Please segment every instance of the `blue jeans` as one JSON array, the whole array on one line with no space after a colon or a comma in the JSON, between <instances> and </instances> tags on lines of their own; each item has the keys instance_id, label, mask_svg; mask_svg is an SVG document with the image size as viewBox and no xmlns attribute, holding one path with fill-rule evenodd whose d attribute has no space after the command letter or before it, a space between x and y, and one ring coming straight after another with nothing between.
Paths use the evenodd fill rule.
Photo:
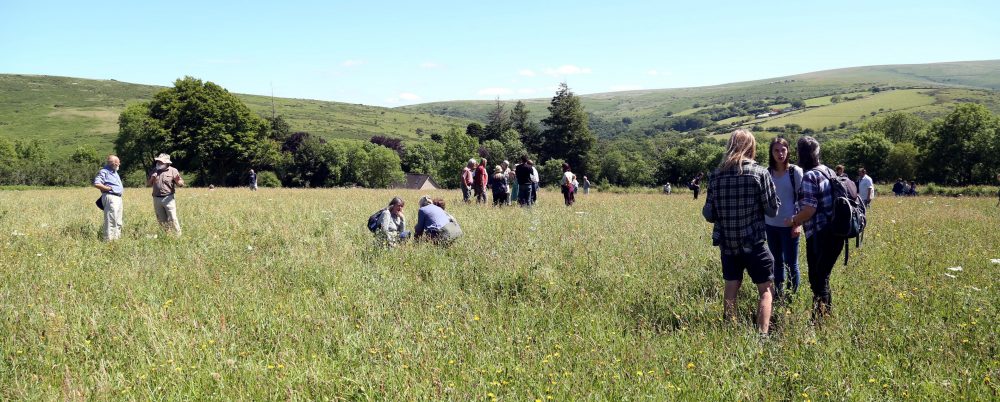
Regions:
<instances>
[{"instance_id":1,"label":"blue jeans","mask_svg":"<svg viewBox=\"0 0 1000 402\"><path fill-rule=\"evenodd\" d=\"M800 282L800 273L798 260L799 246L799 237L793 238L791 235L792 228L788 227L779 227L766 225L766 231L768 247L772 254L774 259L774 282L776 290L781 291L782 285L785 280L785 265L788 265L789 282L788 286L792 292L796 292Z\"/></svg>"}]
</instances>

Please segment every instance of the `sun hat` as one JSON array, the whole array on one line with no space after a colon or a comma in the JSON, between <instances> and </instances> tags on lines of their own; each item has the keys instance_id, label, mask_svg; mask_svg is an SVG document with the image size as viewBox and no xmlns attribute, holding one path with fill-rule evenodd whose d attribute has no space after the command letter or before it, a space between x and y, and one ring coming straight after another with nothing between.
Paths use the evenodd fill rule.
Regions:
<instances>
[{"instance_id":1,"label":"sun hat","mask_svg":"<svg viewBox=\"0 0 1000 402\"><path fill-rule=\"evenodd\" d=\"M155 159L154 157L154 161L162 162L162 163L170 165L172 163L169 155L165 153L160 153Z\"/></svg>"}]
</instances>

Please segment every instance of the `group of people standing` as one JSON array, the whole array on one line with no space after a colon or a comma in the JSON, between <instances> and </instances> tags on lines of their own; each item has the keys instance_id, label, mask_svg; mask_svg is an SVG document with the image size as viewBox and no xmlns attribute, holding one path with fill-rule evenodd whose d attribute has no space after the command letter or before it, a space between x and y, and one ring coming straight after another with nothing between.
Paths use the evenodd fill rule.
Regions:
<instances>
[{"instance_id":1,"label":"group of people standing","mask_svg":"<svg viewBox=\"0 0 1000 402\"><path fill-rule=\"evenodd\" d=\"M533 160L524 154L520 163L511 168L509 161L504 160L501 164L493 167L492 174L488 174L487 166L488 160L483 158L478 161L471 158L461 172L460 183L464 202L471 203L474 196L477 203L487 203L486 190L492 191L493 206L510 206L515 199L520 206L530 206L536 204L539 188L540 176ZM560 180L560 185L566 206L574 205L575 196L581 185L567 163L562 163L563 174ZM590 182L585 175L583 181L584 194L589 193Z\"/></svg>"},{"instance_id":2,"label":"group of people standing","mask_svg":"<svg viewBox=\"0 0 1000 402\"><path fill-rule=\"evenodd\" d=\"M152 188L153 207L155 215L159 224L170 233L181 235L181 228L177 214L177 207L175 197L176 188L185 186L184 181L177 169L173 167L169 155L161 154L153 159L154 167L147 176L146 185ZM118 172L121 164L120 159L114 155L109 155L104 166L100 169L93 181L93 186L102 192L96 204L104 213L102 236L105 241L112 241L120 238L123 225L123 203L124 185Z\"/></svg>"},{"instance_id":3,"label":"group of people standing","mask_svg":"<svg viewBox=\"0 0 1000 402\"><path fill-rule=\"evenodd\" d=\"M725 282L724 297L724 314L727 319L735 319L736 299L745 270L758 289L757 330L763 335L768 335L773 299L786 300L786 296L797 291L799 283L798 251L801 234L805 234L809 281L813 296L813 317L818 319L831 313L832 305L830 275L843 249L844 239L834 235L829 227L833 214L833 198L830 179L837 174L821 163L819 142L811 136L801 137L796 145L799 158L797 165L789 162L789 143L779 136L770 142L768 167L760 166L754 160L756 153L756 139L750 131L741 128L731 134L724 159L716 171L710 176L703 213L706 220L713 224L712 243L720 248L723 278ZM864 199L870 204L870 196Z\"/></svg>"}]
</instances>

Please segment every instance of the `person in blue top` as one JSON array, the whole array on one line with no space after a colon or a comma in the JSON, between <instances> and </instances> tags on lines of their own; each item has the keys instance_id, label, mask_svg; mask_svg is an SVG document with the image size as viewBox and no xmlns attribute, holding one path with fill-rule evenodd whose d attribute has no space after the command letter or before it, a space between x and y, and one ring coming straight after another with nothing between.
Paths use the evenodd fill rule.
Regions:
<instances>
[{"instance_id":1,"label":"person in blue top","mask_svg":"<svg viewBox=\"0 0 1000 402\"><path fill-rule=\"evenodd\" d=\"M417 223L414 229L414 235L416 239L421 239L426 238L439 243L449 243L462 235L462 231L454 217L447 213L443 207L445 205L443 200L433 200L428 196L424 196L418 202L419 206Z\"/></svg>"},{"instance_id":2,"label":"person in blue top","mask_svg":"<svg viewBox=\"0 0 1000 402\"><path fill-rule=\"evenodd\" d=\"M93 181L93 186L101 191L101 195L98 204L104 211L104 218L102 234L105 241L113 241L120 238L123 224L123 206L122 197L124 189L122 181L118 173L120 166L120 159L114 155L109 155L105 164L97 174Z\"/></svg>"},{"instance_id":3,"label":"person in blue top","mask_svg":"<svg viewBox=\"0 0 1000 402\"><path fill-rule=\"evenodd\" d=\"M802 186L803 173L802 169L794 164L789 164L789 143L783 137L776 137L770 142L769 163L768 170L771 175L781 205L776 216L772 217L765 216L767 242L774 259L774 282L776 297L780 300L784 300L785 266L788 268L787 289L793 293L797 292L800 281L800 275L798 259L799 253L799 237L791 235L793 228L786 224L786 220L795 214L796 201L798 200L797 192Z\"/></svg>"}]
</instances>

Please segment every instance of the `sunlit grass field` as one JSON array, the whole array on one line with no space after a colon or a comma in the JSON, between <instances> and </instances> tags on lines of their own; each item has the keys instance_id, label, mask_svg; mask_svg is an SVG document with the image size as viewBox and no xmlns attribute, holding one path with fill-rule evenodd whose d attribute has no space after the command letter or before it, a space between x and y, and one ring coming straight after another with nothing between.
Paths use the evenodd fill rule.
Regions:
<instances>
[{"instance_id":1,"label":"sunlit grass field","mask_svg":"<svg viewBox=\"0 0 1000 402\"><path fill-rule=\"evenodd\" d=\"M994 400L1000 397L998 289L1000 212L991 198L880 198L875 201L864 248L852 251L849 267L836 266L832 279L835 315L818 326L811 325L808 280L790 305L777 307L773 337L761 341L752 326L755 293L747 280L740 298L741 323L722 322L719 252L710 245L710 226L700 218L701 202L687 196L583 194L574 208L563 207L559 193L546 191L536 209L494 208L460 204L458 191L431 192L446 199L467 235L448 249L417 243L388 251L375 248L364 221L397 193L406 199L407 226L415 224L418 192L382 190L311 190L179 189L178 206L184 233L180 238L165 237L156 225L148 189L129 189L125 195L125 238L109 245L98 241L101 212L95 208L96 190L0 191L0 400L96 399L101 400L635 400Z\"/></svg>"}]
</instances>

